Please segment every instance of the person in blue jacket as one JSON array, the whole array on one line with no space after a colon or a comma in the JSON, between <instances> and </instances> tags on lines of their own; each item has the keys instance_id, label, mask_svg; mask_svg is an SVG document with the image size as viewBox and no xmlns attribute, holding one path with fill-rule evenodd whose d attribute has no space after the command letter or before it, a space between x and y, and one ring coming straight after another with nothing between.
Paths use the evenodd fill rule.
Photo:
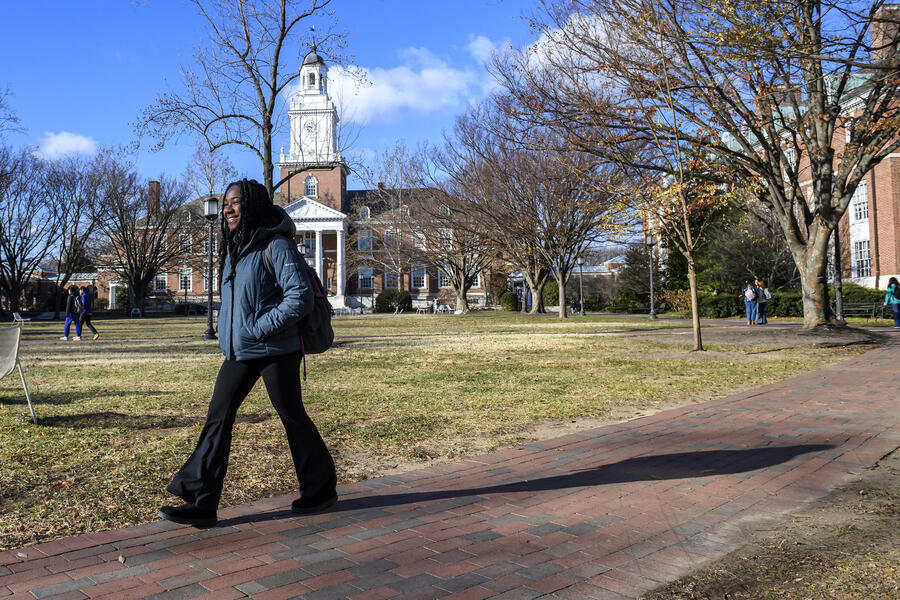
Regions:
<instances>
[{"instance_id":1,"label":"person in blue jacket","mask_svg":"<svg viewBox=\"0 0 900 600\"><path fill-rule=\"evenodd\" d=\"M329 510L337 501L335 465L319 432L305 411L301 397L300 374L301 348L297 322L311 310L315 298L300 255L293 240L295 230L292 221L282 208L273 205L265 187L253 180L243 180L228 185L223 202L220 252L221 307L218 322L219 343L225 358L217 377L206 420L195 449L166 489L186 502L179 506L162 506L159 515L166 520L201 527L214 526L228 463L233 426L238 408L260 377L285 429L301 493L291 506L296 514L312 514ZM274 277L263 263L264 252L270 243Z\"/></svg>"},{"instance_id":2,"label":"person in blue jacket","mask_svg":"<svg viewBox=\"0 0 900 600\"><path fill-rule=\"evenodd\" d=\"M884 301L884 306L891 305L893 311L894 327L900 329L900 284L896 277L891 277L889 280Z\"/></svg>"},{"instance_id":3,"label":"person in blue jacket","mask_svg":"<svg viewBox=\"0 0 900 600\"><path fill-rule=\"evenodd\" d=\"M58 339L65 341L69 339L68 338L71 324L74 323L76 334L72 341L80 341L82 330L80 318L81 306L81 300L78 294L78 287L74 285L69 288L69 292L66 303L66 317L64 327L64 335Z\"/></svg>"},{"instance_id":4,"label":"person in blue jacket","mask_svg":"<svg viewBox=\"0 0 900 600\"><path fill-rule=\"evenodd\" d=\"M99 338L100 334L91 322L93 310L93 298L89 290L86 286L80 288L81 309L79 318L82 329L86 326L90 329L93 334L93 339L96 340Z\"/></svg>"}]
</instances>

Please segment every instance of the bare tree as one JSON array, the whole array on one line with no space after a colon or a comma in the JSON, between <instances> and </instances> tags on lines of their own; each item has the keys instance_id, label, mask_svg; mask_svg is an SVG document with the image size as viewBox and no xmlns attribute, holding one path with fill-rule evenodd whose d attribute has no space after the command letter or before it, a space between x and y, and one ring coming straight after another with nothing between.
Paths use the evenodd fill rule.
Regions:
<instances>
[{"instance_id":1,"label":"bare tree","mask_svg":"<svg viewBox=\"0 0 900 600\"><path fill-rule=\"evenodd\" d=\"M598 163L547 128L534 127L517 123L516 117L521 111L509 96L495 96L494 105L476 109L457 123L454 143L446 143L443 152L436 155L436 163L459 185L474 190L468 195L470 211L493 225L494 238L523 272L535 295L541 292L548 273L558 281L560 292L560 319L565 319L565 285L578 257L592 245L608 238L619 225L625 181L614 165ZM541 307L534 301L532 311Z\"/></svg>"},{"instance_id":2,"label":"bare tree","mask_svg":"<svg viewBox=\"0 0 900 600\"><path fill-rule=\"evenodd\" d=\"M105 157L100 188L102 209L107 217L100 222L100 230L106 239L105 255L101 257L106 267L122 278L127 285L134 306L143 310L147 292L156 275L184 263L193 263L198 260L192 243L204 227L204 220L194 206L185 206L188 194L184 185L173 179L161 177L159 182L145 183L128 164Z\"/></svg>"},{"instance_id":3,"label":"bare tree","mask_svg":"<svg viewBox=\"0 0 900 600\"><path fill-rule=\"evenodd\" d=\"M541 242L535 217L526 213L520 203L514 182L510 181L517 168L529 166L516 164L512 145L504 136L497 133L507 126L507 119L492 102L486 102L475 106L458 118L451 133L446 135L441 145L431 149L426 165L431 167L429 180L448 194L466 202L465 212L473 217L478 230L468 232L483 236L487 244L495 249L497 254L521 272L531 294L531 313L543 312L543 290L550 276L550 268L540 248ZM527 303L522 301L522 312L526 310Z\"/></svg>"},{"instance_id":4,"label":"bare tree","mask_svg":"<svg viewBox=\"0 0 900 600\"><path fill-rule=\"evenodd\" d=\"M94 239L102 213L99 204L99 189L102 176L96 161L72 155L47 165L46 193L59 212L60 235L54 253L57 265L56 285L57 289L54 318L58 320L64 298L64 290L73 273L84 271L88 266L89 256L99 241Z\"/></svg>"},{"instance_id":5,"label":"bare tree","mask_svg":"<svg viewBox=\"0 0 900 600\"><path fill-rule=\"evenodd\" d=\"M32 149L27 148L17 152L3 145L0 149L0 288L9 300L11 311L18 311L28 282L41 264L51 253L62 233L61 211L46 191L47 167L41 160L34 156Z\"/></svg>"},{"instance_id":6,"label":"bare tree","mask_svg":"<svg viewBox=\"0 0 900 600\"><path fill-rule=\"evenodd\" d=\"M411 210L414 232L420 243L411 250L418 261L432 266L452 288L456 298L455 309L458 313L469 312L468 291L476 284L486 268L494 262L496 253L481 221L467 210L468 204L463 198L465 190L457 189L455 194L448 194L444 190L433 188L423 188L414 196Z\"/></svg>"},{"instance_id":7,"label":"bare tree","mask_svg":"<svg viewBox=\"0 0 900 600\"><path fill-rule=\"evenodd\" d=\"M361 172L362 178L370 188L364 196L351 203L350 211L356 225L348 239L347 268L349 273L358 272L360 268L376 268L389 277L396 277L398 289L403 289L404 275L410 272L416 253L411 214L411 207L421 181L411 154L403 142L397 142L391 147L385 147L377 158Z\"/></svg>"},{"instance_id":8,"label":"bare tree","mask_svg":"<svg viewBox=\"0 0 900 600\"><path fill-rule=\"evenodd\" d=\"M195 198L204 197L217 194L224 194L224 189L227 184L237 179L237 171L229 158L221 152L210 151L202 146L198 146L185 169L184 179Z\"/></svg>"},{"instance_id":9,"label":"bare tree","mask_svg":"<svg viewBox=\"0 0 900 600\"><path fill-rule=\"evenodd\" d=\"M900 31L897 8L885 1L809 0L774 2L727 0L567 0L561 4L543 1L543 44L528 63L542 62L547 68L518 71L513 67L497 71L513 83L525 76L528 86L510 86L532 109L531 119L550 124L586 151L607 158L616 145L630 144L637 148L657 137L670 144L688 144L730 170L776 217L802 278L805 329L836 322L827 303L826 271L828 240L864 176L900 146L896 130L900 109L897 99ZM672 167L639 152L632 157L632 166L672 173ZM678 117L659 120L660 113Z\"/></svg>"},{"instance_id":10,"label":"bare tree","mask_svg":"<svg viewBox=\"0 0 900 600\"><path fill-rule=\"evenodd\" d=\"M20 121L12 107L10 101L12 94L9 86L0 88L0 137L3 137L6 132L20 132L24 130L20 125Z\"/></svg>"},{"instance_id":11,"label":"bare tree","mask_svg":"<svg viewBox=\"0 0 900 600\"><path fill-rule=\"evenodd\" d=\"M169 138L187 133L199 135L213 152L227 145L238 145L253 152L260 159L264 183L271 196L280 183L274 180L273 140L283 127L285 119L280 111L284 95L299 77L299 71L285 62L293 61L301 45L293 42L300 37L301 23L315 17L334 17L325 11L332 0L190 0L205 21L208 44L197 49L195 66L181 66L182 91L160 93L153 104L144 110L138 125L157 140L160 148ZM316 40L320 48L331 47L335 53L342 49L345 33L319 32Z\"/></svg>"}]
</instances>

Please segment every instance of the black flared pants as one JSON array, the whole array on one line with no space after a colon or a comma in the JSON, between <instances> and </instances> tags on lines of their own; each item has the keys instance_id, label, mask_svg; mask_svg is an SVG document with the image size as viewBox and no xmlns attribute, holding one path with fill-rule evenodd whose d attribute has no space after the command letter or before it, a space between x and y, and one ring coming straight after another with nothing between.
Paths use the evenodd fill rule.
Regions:
<instances>
[{"instance_id":1,"label":"black flared pants","mask_svg":"<svg viewBox=\"0 0 900 600\"><path fill-rule=\"evenodd\" d=\"M335 481L335 467L331 456L317 429L307 414L302 403L299 371L300 353L288 354L245 361L225 360L219 371L205 423L194 451L166 488L169 492L202 509L216 510L219 502L228 464L233 427L238 408L261 376L271 401L279 416L285 429L301 492L305 494L315 494L326 486L333 486Z\"/></svg>"}]
</instances>

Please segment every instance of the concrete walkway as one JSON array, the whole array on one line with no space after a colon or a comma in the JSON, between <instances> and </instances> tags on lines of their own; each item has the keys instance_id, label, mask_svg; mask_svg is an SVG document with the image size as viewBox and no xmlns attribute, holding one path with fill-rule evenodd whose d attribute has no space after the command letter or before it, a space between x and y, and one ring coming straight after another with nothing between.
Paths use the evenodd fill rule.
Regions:
<instances>
[{"instance_id":1,"label":"concrete walkway","mask_svg":"<svg viewBox=\"0 0 900 600\"><path fill-rule=\"evenodd\" d=\"M831 491L900 446L900 345L895 342L823 370L713 401L464 461L340 487L341 500L335 513L299 518L288 513L292 496L282 496L220 511L220 526L205 531L161 522L67 539L0 554L0 598L244 598L273 599L502 598L634 598L740 546L746 524L797 509Z\"/></svg>"}]
</instances>

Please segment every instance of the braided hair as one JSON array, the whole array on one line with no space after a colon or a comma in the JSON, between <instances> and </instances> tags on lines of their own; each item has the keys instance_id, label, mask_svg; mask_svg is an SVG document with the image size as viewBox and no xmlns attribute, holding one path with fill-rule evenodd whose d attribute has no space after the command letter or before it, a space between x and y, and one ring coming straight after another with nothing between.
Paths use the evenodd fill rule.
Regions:
<instances>
[{"instance_id":1,"label":"braided hair","mask_svg":"<svg viewBox=\"0 0 900 600\"><path fill-rule=\"evenodd\" d=\"M231 255L231 268L228 277L234 277L236 266L240 259L240 245L248 243L257 228L277 225L280 220L280 216L275 210L266 188L255 180L242 179L228 184L225 189L225 195L232 186L240 186L240 220L236 231L229 230L224 215L221 219L221 238L222 242L219 246L218 258L219 262L219 281L221 285L227 254ZM223 193L222 211L224 211L224 195Z\"/></svg>"}]
</instances>

